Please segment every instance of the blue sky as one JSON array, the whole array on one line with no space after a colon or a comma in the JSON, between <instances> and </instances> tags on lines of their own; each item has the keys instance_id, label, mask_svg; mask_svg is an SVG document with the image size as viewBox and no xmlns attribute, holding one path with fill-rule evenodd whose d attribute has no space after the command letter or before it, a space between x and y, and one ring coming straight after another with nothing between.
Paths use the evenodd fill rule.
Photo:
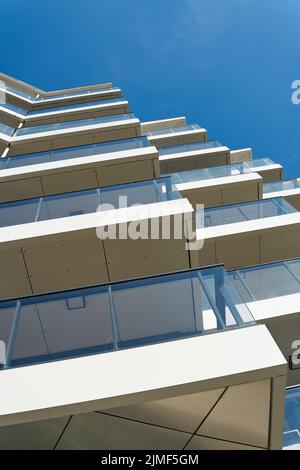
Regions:
<instances>
[{"instance_id":1,"label":"blue sky","mask_svg":"<svg viewBox=\"0 0 300 470\"><path fill-rule=\"evenodd\" d=\"M267 156L286 166L285 177L300 176L299 126L300 120L300 107L291 103L291 83L300 78L300 0L39 0L1 0L0 68L3 72L17 77L47 90L110 81L122 88L124 96L129 100L133 111L141 120L147 120L186 115L190 123L197 122L208 129L210 138L217 139L231 148L252 147L256 158Z\"/></svg>"}]
</instances>

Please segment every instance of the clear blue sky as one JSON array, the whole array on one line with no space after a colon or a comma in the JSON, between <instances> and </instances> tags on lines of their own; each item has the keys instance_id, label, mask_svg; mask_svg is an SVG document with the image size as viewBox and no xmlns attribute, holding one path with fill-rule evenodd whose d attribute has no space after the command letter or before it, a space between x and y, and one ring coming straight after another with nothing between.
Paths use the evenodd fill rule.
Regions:
<instances>
[{"instance_id":1,"label":"clear blue sky","mask_svg":"<svg viewBox=\"0 0 300 470\"><path fill-rule=\"evenodd\" d=\"M132 110L140 119L147 120L186 115L190 123L197 122L208 129L210 138L215 138L232 148L253 147L255 157L266 156L286 165L285 177L300 176L299 149L300 105L296 106L291 103L291 83L300 78L300 0L1 0L0 57L0 68L3 72L17 77L47 90L110 81L122 88L124 95L130 102Z\"/></svg>"}]
</instances>

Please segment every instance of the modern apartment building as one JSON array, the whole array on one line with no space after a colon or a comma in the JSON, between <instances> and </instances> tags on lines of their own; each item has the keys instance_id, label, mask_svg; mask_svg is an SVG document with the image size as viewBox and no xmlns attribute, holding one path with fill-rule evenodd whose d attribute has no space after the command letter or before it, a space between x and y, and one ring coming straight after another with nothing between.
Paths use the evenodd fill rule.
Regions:
<instances>
[{"instance_id":1,"label":"modern apartment building","mask_svg":"<svg viewBox=\"0 0 300 470\"><path fill-rule=\"evenodd\" d=\"M253 158L251 149L231 149L210 138L206 129L181 117L142 122L133 114L120 89L111 83L47 92L2 74L0 78L0 385L0 449L262 449L300 448L300 390L300 275L300 183L296 180L284 181L282 166L267 158Z\"/></svg>"}]
</instances>

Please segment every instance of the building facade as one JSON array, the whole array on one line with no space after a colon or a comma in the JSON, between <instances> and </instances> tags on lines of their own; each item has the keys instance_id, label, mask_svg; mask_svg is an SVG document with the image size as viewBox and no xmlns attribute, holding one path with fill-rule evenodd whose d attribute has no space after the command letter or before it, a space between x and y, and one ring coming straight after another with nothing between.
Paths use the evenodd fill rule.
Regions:
<instances>
[{"instance_id":1,"label":"building facade","mask_svg":"<svg viewBox=\"0 0 300 470\"><path fill-rule=\"evenodd\" d=\"M252 158L251 148L233 150L209 138L207 130L180 117L142 122L132 113L120 90L111 83L47 92L2 74L0 78L0 320L0 449L267 449L298 448L300 421L294 417L299 402L297 386L300 382L300 244L300 184L297 179L284 181L282 166L267 158Z\"/></svg>"}]
</instances>

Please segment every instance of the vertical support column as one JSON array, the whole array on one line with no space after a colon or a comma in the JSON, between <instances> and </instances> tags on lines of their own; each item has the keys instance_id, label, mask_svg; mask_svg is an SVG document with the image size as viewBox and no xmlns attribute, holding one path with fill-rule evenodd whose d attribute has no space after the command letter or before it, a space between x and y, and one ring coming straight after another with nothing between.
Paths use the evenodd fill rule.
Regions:
<instances>
[{"instance_id":1,"label":"vertical support column","mask_svg":"<svg viewBox=\"0 0 300 470\"><path fill-rule=\"evenodd\" d=\"M17 303L15 312L8 341L6 349L6 355L4 369L9 368L11 364L11 358L13 350L15 340L17 335L18 327L19 322L21 314L21 301L18 301Z\"/></svg>"},{"instance_id":2,"label":"vertical support column","mask_svg":"<svg viewBox=\"0 0 300 470\"><path fill-rule=\"evenodd\" d=\"M43 200L42 196L40 199L39 197L39 201L35 217L34 222L37 222L39 218L40 213Z\"/></svg>"},{"instance_id":3,"label":"vertical support column","mask_svg":"<svg viewBox=\"0 0 300 470\"><path fill-rule=\"evenodd\" d=\"M110 313L112 326L112 330L114 347L117 351L119 349L118 342L118 336L119 338L118 332L118 328L116 314L113 299L111 286L108 286L109 305L110 309Z\"/></svg>"},{"instance_id":4,"label":"vertical support column","mask_svg":"<svg viewBox=\"0 0 300 470\"><path fill-rule=\"evenodd\" d=\"M225 302L224 297L222 293L222 289L221 289L224 284L224 269L221 267L217 267L213 269L214 282L215 294L216 304L219 312L225 325L226 325L226 321Z\"/></svg>"},{"instance_id":5,"label":"vertical support column","mask_svg":"<svg viewBox=\"0 0 300 470\"><path fill-rule=\"evenodd\" d=\"M171 181L171 177L166 177L164 180L166 187L166 194L167 200L172 200L173 198L173 194Z\"/></svg>"},{"instance_id":6,"label":"vertical support column","mask_svg":"<svg viewBox=\"0 0 300 470\"><path fill-rule=\"evenodd\" d=\"M270 406L269 429L269 435L268 450L278 450L282 449L282 443L284 427L285 398L286 384L286 375L281 375L283 376L278 376L271 379L271 391Z\"/></svg>"},{"instance_id":7,"label":"vertical support column","mask_svg":"<svg viewBox=\"0 0 300 470\"><path fill-rule=\"evenodd\" d=\"M160 191L160 186L159 188L158 184L156 180L153 180L153 183L157 194L158 202L163 201L163 196ZM168 194L168 187L166 182L166 193L167 199L169 199Z\"/></svg>"},{"instance_id":8,"label":"vertical support column","mask_svg":"<svg viewBox=\"0 0 300 470\"><path fill-rule=\"evenodd\" d=\"M158 158L157 159L153 159L153 170L154 178L159 178L161 176L160 165Z\"/></svg>"},{"instance_id":9,"label":"vertical support column","mask_svg":"<svg viewBox=\"0 0 300 470\"><path fill-rule=\"evenodd\" d=\"M217 324L217 328L221 330L226 328L226 325L223 319L222 313L220 312L218 307L214 299L209 290L205 280L202 275L201 271L198 271L198 277L201 285L204 291L212 309L216 317Z\"/></svg>"}]
</instances>

